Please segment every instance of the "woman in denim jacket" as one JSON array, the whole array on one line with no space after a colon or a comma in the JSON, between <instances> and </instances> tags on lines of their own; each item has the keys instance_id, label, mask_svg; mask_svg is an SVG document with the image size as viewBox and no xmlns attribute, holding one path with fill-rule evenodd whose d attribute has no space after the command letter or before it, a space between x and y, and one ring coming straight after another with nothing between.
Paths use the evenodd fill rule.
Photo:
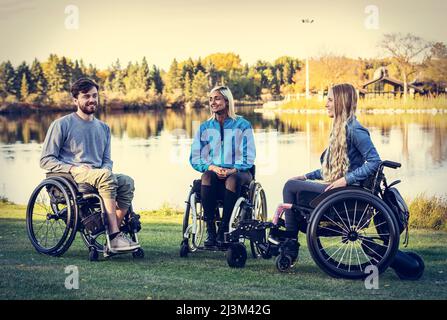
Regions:
<instances>
[{"instance_id":1,"label":"woman in denim jacket","mask_svg":"<svg viewBox=\"0 0 447 320\"><path fill-rule=\"evenodd\" d=\"M288 180L283 189L283 197L284 203L306 205L318 195L331 189L360 184L366 179L377 171L381 160L371 140L368 130L359 123L355 116L357 101L357 95L354 87L350 84L338 84L329 89L326 107L329 117L334 119L329 139L329 145L320 158L321 168L301 176ZM297 239L302 218L289 209L285 213L286 230ZM308 180L323 180L323 183L314 182Z\"/></svg>"}]
</instances>

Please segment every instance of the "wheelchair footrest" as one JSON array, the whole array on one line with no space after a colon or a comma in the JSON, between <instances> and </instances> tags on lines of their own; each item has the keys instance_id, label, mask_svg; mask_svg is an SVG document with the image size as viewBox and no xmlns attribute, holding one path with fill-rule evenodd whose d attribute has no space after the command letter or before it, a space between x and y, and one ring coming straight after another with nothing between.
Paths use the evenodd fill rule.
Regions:
<instances>
[{"instance_id":1,"label":"wheelchair footrest","mask_svg":"<svg viewBox=\"0 0 447 320\"><path fill-rule=\"evenodd\" d=\"M265 230L273 226L273 224L269 222L261 222L257 220L244 220L239 223L237 228L231 232L225 234L224 236L225 242L237 242L240 238L248 239L259 242L264 241L265 234Z\"/></svg>"}]
</instances>

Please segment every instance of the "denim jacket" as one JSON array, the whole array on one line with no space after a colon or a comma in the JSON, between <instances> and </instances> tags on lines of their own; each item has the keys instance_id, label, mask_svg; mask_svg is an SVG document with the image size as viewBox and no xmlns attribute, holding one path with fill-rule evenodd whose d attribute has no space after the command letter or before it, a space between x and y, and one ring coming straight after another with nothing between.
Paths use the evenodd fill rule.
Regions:
<instances>
[{"instance_id":1,"label":"denim jacket","mask_svg":"<svg viewBox=\"0 0 447 320\"><path fill-rule=\"evenodd\" d=\"M194 138L191 149L190 159L190 163L194 169L200 172L205 172L210 165L214 165L225 168L234 168L240 171L247 171L253 166L256 154L254 137L252 127L249 121L240 116L236 116L235 120L229 117L225 120L222 127L216 119L212 118L202 123Z\"/></svg>"},{"instance_id":2,"label":"denim jacket","mask_svg":"<svg viewBox=\"0 0 447 320\"><path fill-rule=\"evenodd\" d=\"M349 163L348 173L344 176L348 185L358 184L376 172L380 164L381 160L379 155L371 140L368 130L359 123L355 117L349 121L348 121L346 129L347 137L347 144ZM314 180L323 180L321 168L320 168L305 175L307 179ZM320 162L323 163L324 156L326 149L320 157Z\"/></svg>"}]
</instances>

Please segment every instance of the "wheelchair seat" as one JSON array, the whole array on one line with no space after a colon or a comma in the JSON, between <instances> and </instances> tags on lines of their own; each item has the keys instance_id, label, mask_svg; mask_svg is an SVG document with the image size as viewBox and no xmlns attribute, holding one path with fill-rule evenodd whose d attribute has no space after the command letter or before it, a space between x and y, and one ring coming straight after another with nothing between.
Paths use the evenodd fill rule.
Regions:
<instances>
[{"instance_id":1,"label":"wheelchair seat","mask_svg":"<svg viewBox=\"0 0 447 320\"><path fill-rule=\"evenodd\" d=\"M47 172L46 175L47 178L56 177L61 177L67 180L77 189L79 193L84 194L93 193L98 195L98 191L95 187L88 183L80 183L78 184L70 173L49 172Z\"/></svg>"}]
</instances>

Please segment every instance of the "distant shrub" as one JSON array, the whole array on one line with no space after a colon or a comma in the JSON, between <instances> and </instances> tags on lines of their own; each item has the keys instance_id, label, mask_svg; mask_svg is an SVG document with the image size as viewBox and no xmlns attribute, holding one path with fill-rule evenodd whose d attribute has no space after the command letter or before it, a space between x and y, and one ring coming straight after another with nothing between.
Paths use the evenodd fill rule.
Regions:
<instances>
[{"instance_id":1,"label":"distant shrub","mask_svg":"<svg viewBox=\"0 0 447 320\"><path fill-rule=\"evenodd\" d=\"M445 196L443 197L432 196L430 197L425 196L425 194L421 194L416 197L409 205L410 215L410 227L419 228L431 229L438 230L447 231L447 200Z\"/></svg>"}]
</instances>

